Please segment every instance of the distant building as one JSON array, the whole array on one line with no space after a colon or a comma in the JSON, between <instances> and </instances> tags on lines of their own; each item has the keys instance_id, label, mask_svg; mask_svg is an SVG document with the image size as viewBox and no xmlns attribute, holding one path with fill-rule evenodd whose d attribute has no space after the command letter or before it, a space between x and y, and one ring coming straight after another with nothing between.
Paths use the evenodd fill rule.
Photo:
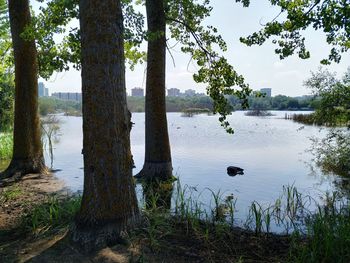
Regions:
<instances>
[{"instance_id":1,"label":"distant building","mask_svg":"<svg viewBox=\"0 0 350 263\"><path fill-rule=\"evenodd\" d=\"M168 96L170 96L175 97L180 96L180 90L176 88L172 88L168 89Z\"/></svg>"},{"instance_id":2,"label":"distant building","mask_svg":"<svg viewBox=\"0 0 350 263\"><path fill-rule=\"evenodd\" d=\"M187 89L186 91L185 89L184 95L187 96L191 97L196 95L196 91L192 89Z\"/></svg>"},{"instance_id":3,"label":"distant building","mask_svg":"<svg viewBox=\"0 0 350 263\"><path fill-rule=\"evenodd\" d=\"M48 88L45 88L45 86L43 82L39 82L38 85L38 96L41 97L45 97L49 96L49 92Z\"/></svg>"},{"instance_id":4,"label":"distant building","mask_svg":"<svg viewBox=\"0 0 350 263\"><path fill-rule=\"evenodd\" d=\"M260 90L261 93L266 95L266 97L271 97L272 92L271 94L271 88L263 88L261 89Z\"/></svg>"},{"instance_id":5,"label":"distant building","mask_svg":"<svg viewBox=\"0 0 350 263\"><path fill-rule=\"evenodd\" d=\"M82 100L82 95L81 93L77 93L65 92L66 93L61 92L57 92L52 94L52 97L54 97L62 100L75 101L81 102Z\"/></svg>"},{"instance_id":6,"label":"distant building","mask_svg":"<svg viewBox=\"0 0 350 263\"><path fill-rule=\"evenodd\" d=\"M144 97L144 89L136 87L132 89L131 92L131 96L136 97Z\"/></svg>"}]
</instances>

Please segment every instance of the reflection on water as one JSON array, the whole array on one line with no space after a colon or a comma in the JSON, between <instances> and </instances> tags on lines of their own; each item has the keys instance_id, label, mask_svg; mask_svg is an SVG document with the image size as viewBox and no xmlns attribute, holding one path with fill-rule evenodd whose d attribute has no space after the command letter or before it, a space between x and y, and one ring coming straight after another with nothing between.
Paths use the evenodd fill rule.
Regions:
<instances>
[{"instance_id":1,"label":"reflection on water","mask_svg":"<svg viewBox=\"0 0 350 263\"><path fill-rule=\"evenodd\" d=\"M216 192L220 190L227 196L231 195L238 199L237 204L237 215L245 215L250 204L255 200L262 203L269 203L277 199L281 192L283 185L294 185L302 192L317 198L323 192L334 188L332 177L326 177L318 170L310 169L309 165L312 158L311 154L305 151L312 145L309 139L312 135L318 137L327 133L326 129L321 130L317 127L306 126L284 119L285 112L273 112L275 116L262 118L244 116L244 112L236 112L228 118L235 130L235 135L229 135L220 127L216 116L199 115L191 118L181 117L181 113L168 113L169 131L172 151L174 174L180 178L182 185L191 185L204 202L208 201L211 197L210 191L204 191L207 187ZM54 154L54 169L62 169L56 175L65 181L68 187L75 191L82 190L83 184L83 164L81 152L82 146L82 117L62 117L60 142L55 145ZM132 152L136 167L134 171L134 175L142 168L144 156L144 113L133 113L132 120L135 124L131 133ZM244 168L244 174L231 177L227 176L226 169L231 165ZM139 185L138 190L142 189Z\"/></svg>"}]
</instances>

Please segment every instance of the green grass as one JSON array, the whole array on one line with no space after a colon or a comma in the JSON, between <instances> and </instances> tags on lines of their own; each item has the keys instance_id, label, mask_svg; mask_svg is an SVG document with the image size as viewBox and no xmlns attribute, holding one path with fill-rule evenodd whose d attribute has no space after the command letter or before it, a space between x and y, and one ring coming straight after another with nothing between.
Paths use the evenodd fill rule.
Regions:
<instances>
[{"instance_id":1,"label":"green grass","mask_svg":"<svg viewBox=\"0 0 350 263\"><path fill-rule=\"evenodd\" d=\"M265 242L265 238L271 235L271 225L273 224L284 227L284 232L288 234L291 240L288 257L283 262L334 262L350 262L350 208L349 203L340 200L335 193L331 196L327 194L324 199L324 204L317 204L315 200L298 192L297 188L293 185L284 187L280 197L273 204L259 204L256 200L252 203L245 227L251 230L250 235L255 237L256 242ZM234 240L235 205L236 199L224 199L222 193L216 193L209 189L212 195L212 199L210 211L203 209L204 205L194 198L190 187L180 185L179 180L176 188L175 207L167 212L154 206L151 210L144 208L143 213L145 220L143 231L143 236L152 248L161 249L167 236L172 236L181 228L186 236L194 236L204 242L204 247L212 249L211 243L227 244L230 248L230 239ZM158 201L152 200L153 205ZM316 211L311 207L317 207Z\"/></svg>"},{"instance_id":2,"label":"green grass","mask_svg":"<svg viewBox=\"0 0 350 263\"><path fill-rule=\"evenodd\" d=\"M10 159L12 155L13 139L13 137L11 133L0 133L0 160L3 160Z\"/></svg>"},{"instance_id":3,"label":"green grass","mask_svg":"<svg viewBox=\"0 0 350 263\"><path fill-rule=\"evenodd\" d=\"M341 263L350 262L350 209L349 204L344 203L336 204L334 196L327 197L325 206L318 206L318 212L310 216L306 224L307 230L306 235L302 235L298 232L295 232L293 236L294 238L292 247L290 253L290 262L307 262L314 263L318 262Z\"/></svg>"},{"instance_id":4,"label":"green grass","mask_svg":"<svg viewBox=\"0 0 350 263\"><path fill-rule=\"evenodd\" d=\"M59 198L56 196L50 196L45 202L37 205L32 208L29 213L25 215L22 219L21 228L26 231L29 231L35 234L40 234L52 229L65 227L69 226L71 222L73 222L74 217L80 208L81 200L81 196L72 196L63 198Z\"/></svg>"},{"instance_id":5,"label":"green grass","mask_svg":"<svg viewBox=\"0 0 350 263\"><path fill-rule=\"evenodd\" d=\"M1 204L5 202L11 201L15 199L22 194L22 190L17 186L12 186L4 190L0 193L0 204Z\"/></svg>"},{"instance_id":6,"label":"green grass","mask_svg":"<svg viewBox=\"0 0 350 263\"><path fill-rule=\"evenodd\" d=\"M306 196L302 196L295 186L285 186L279 198L271 204L261 204L256 201L252 202L245 227L250 231L235 228L235 210L236 199L231 196L225 198L223 193L205 189L211 193L212 201L209 207L200 202L193 194L196 189L186 186L181 186L179 179L174 189L166 187L169 191L176 191L175 200L173 200L174 208L170 209L159 198L166 195L155 194L148 197L143 204L142 211L142 222L139 227L128 235L130 241L145 244L154 251L159 251L165 249L175 249L168 245L180 243L186 240L195 245L198 250L216 251L216 256L225 255L238 256L243 261L251 256L251 249L263 247L263 249L253 253L260 253L258 257L265 256L281 257L281 262L350 262L350 207L348 202L338 198L337 194L325 195L323 204L316 205L316 201ZM27 215L22 218L22 229L35 235L43 234L50 230L67 228L73 220L80 207L82 197L78 196L60 198L56 196L50 196L44 203L34 206ZM279 248L279 241L286 242L283 238L271 233L271 224L284 225L286 233L292 233L287 237L289 248ZM19 189L13 188L2 194L6 200L10 200L21 194ZM279 250L271 254L271 249L275 249L276 244ZM308 210L315 206L317 210Z\"/></svg>"}]
</instances>

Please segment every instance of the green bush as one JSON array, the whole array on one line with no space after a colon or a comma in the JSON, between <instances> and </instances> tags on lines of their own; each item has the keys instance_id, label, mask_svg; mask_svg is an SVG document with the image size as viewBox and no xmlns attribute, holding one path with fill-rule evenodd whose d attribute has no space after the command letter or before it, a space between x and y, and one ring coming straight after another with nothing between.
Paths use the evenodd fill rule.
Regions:
<instances>
[{"instance_id":1,"label":"green bush","mask_svg":"<svg viewBox=\"0 0 350 263\"><path fill-rule=\"evenodd\" d=\"M350 176L350 134L348 130L332 130L325 138L321 139L314 138L312 139L313 143L312 152L314 153L316 164L322 168L326 172L330 172L344 176Z\"/></svg>"}]
</instances>

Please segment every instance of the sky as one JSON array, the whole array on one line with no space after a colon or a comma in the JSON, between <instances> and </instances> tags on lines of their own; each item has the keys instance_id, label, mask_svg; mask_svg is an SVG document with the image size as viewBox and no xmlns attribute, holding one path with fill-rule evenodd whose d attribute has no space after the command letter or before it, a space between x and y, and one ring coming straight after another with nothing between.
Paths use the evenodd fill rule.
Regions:
<instances>
[{"instance_id":1,"label":"sky","mask_svg":"<svg viewBox=\"0 0 350 263\"><path fill-rule=\"evenodd\" d=\"M310 29L305 32L306 44L311 53L311 59L302 60L296 54L281 61L274 52L275 46L268 41L264 45L249 47L239 42L239 38L261 29L261 25L272 20L278 13L278 9L272 7L267 0L252 0L250 8L244 8L233 0L212 0L213 11L211 17L205 22L216 27L227 43L228 49L224 55L238 72L244 76L248 84L255 90L262 88L271 88L273 96L280 94L291 96L298 96L311 94L311 90L303 86L303 82L310 77L311 73L316 71L320 65L320 60L328 57L330 48L325 41L325 35ZM171 50L175 62L175 66L169 54L167 54L167 65L166 88L177 88L183 91L187 89L193 89L200 93L205 92L206 85L194 83L192 76L198 68L190 62L190 57L179 52L181 47L177 46ZM56 73L47 81L40 79L51 92L81 92L81 79L80 72L73 70L61 73ZM136 66L134 71L126 70L126 87L129 94L131 89L135 87L145 88L145 76L146 64ZM349 52L343 55L341 63L326 66L332 72L337 72L338 76L342 75L350 64L350 56ZM36 10L38 4L33 3Z\"/></svg>"}]
</instances>

